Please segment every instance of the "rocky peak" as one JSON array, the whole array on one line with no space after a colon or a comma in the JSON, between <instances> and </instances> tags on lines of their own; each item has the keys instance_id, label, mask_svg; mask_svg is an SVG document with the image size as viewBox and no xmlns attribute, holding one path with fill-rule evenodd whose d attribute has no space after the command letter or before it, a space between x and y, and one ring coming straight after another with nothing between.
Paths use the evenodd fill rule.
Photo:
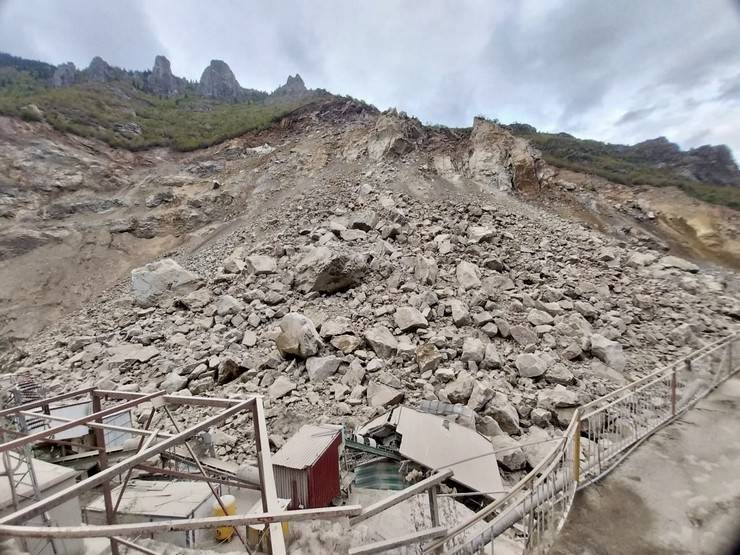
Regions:
<instances>
[{"instance_id":1,"label":"rocky peak","mask_svg":"<svg viewBox=\"0 0 740 555\"><path fill-rule=\"evenodd\" d=\"M272 94L275 96L300 96L305 94L309 91L305 86L304 82L298 73L294 76L289 75L285 84L277 88Z\"/></svg>"},{"instance_id":2,"label":"rocky peak","mask_svg":"<svg viewBox=\"0 0 740 555\"><path fill-rule=\"evenodd\" d=\"M706 183L720 185L733 185L740 186L740 172L729 148L725 145L705 145L683 152L679 146L664 137L658 137L625 148L629 155L633 158L657 167L671 167L690 179Z\"/></svg>"},{"instance_id":3,"label":"rocky peak","mask_svg":"<svg viewBox=\"0 0 740 555\"><path fill-rule=\"evenodd\" d=\"M91 61L87 69L87 77L89 81L102 82L107 82L113 80L115 76L113 68L99 56L95 56Z\"/></svg>"},{"instance_id":4,"label":"rocky peak","mask_svg":"<svg viewBox=\"0 0 740 555\"><path fill-rule=\"evenodd\" d=\"M220 60L212 60L207 68L204 70L199 83L199 91L201 95L214 98L236 100L242 96L242 89L229 66L224 62Z\"/></svg>"},{"instance_id":5,"label":"rocky peak","mask_svg":"<svg viewBox=\"0 0 740 555\"><path fill-rule=\"evenodd\" d=\"M170 61L163 55L156 56L153 68L147 80L148 88L155 94L162 96L172 96L176 95L180 92L180 80L173 75L171 70Z\"/></svg>"},{"instance_id":6,"label":"rocky peak","mask_svg":"<svg viewBox=\"0 0 740 555\"><path fill-rule=\"evenodd\" d=\"M77 71L75 66L71 61L58 66L55 70L52 77L52 85L55 87L60 87L69 86L73 84L76 78Z\"/></svg>"}]
</instances>

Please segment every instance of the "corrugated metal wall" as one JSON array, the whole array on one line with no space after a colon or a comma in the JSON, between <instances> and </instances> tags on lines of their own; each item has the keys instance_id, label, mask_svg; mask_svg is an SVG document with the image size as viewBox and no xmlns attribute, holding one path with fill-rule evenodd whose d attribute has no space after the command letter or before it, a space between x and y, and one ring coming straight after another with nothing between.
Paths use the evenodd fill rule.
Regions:
<instances>
[{"instance_id":1,"label":"corrugated metal wall","mask_svg":"<svg viewBox=\"0 0 740 555\"><path fill-rule=\"evenodd\" d=\"M289 509L326 507L340 492L339 448L341 443L341 434L337 434L336 438L312 466L301 470L297 470L274 464L274 473L277 495L281 498L288 498L292 500Z\"/></svg>"},{"instance_id":2,"label":"corrugated metal wall","mask_svg":"<svg viewBox=\"0 0 740 555\"><path fill-rule=\"evenodd\" d=\"M309 508L327 507L333 499L340 494L339 447L341 443L341 435L338 434L331 444L311 468L309 475Z\"/></svg>"},{"instance_id":3,"label":"corrugated metal wall","mask_svg":"<svg viewBox=\"0 0 740 555\"><path fill-rule=\"evenodd\" d=\"M277 494L279 498L288 499L292 499L288 509L309 508L309 475L310 467L300 470L291 469L282 466L274 465L274 475Z\"/></svg>"}]
</instances>

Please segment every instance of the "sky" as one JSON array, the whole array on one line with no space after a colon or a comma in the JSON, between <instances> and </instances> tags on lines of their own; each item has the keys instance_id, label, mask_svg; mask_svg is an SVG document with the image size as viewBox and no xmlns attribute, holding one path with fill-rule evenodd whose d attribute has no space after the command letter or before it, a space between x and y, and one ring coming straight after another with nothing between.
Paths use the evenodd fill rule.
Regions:
<instances>
[{"instance_id":1,"label":"sky","mask_svg":"<svg viewBox=\"0 0 740 555\"><path fill-rule=\"evenodd\" d=\"M505 122L525 122L545 131L564 131L580 137L629 144L663 135L685 148L708 144L728 144L740 162L740 0L371 0L284 0L273 2L242 0L0 0L0 51L57 64L70 61L84 68L96 54L112 64L130 69L150 69L156 54L168 56L174 73L196 81L212 58L227 61L242 86L272 91L291 74L300 73L307 85L361 98L383 109L395 107L430 123L467 127L478 114Z\"/></svg>"}]
</instances>

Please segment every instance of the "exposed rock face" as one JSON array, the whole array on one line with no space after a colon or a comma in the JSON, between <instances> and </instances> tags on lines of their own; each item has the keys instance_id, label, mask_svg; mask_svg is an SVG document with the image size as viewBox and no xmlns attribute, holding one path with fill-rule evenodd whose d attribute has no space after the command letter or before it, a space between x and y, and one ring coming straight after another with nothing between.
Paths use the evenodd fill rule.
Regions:
<instances>
[{"instance_id":1,"label":"exposed rock face","mask_svg":"<svg viewBox=\"0 0 740 555\"><path fill-rule=\"evenodd\" d=\"M297 97L302 96L308 93L308 91L300 75L296 74L295 76L288 76L286 83L275 90L271 95L277 97L279 96L284 97Z\"/></svg>"},{"instance_id":2,"label":"exposed rock face","mask_svg":"<svg viewBox=\"0 0 740 555\"><path fill-rule=\"evenodd\" d=\"M97 82L108 82L114 80L116 77L116 71L106 62L100 56L95 56L86 70L86 77L88 81Z\"/></svg>"},{"instance_id":3,"label":"exposed rock face","mask_svg":"<svg viewBox=\"0 0 740 555\"><path fill-rule=\"evenodd\" d=\"M199 85L199 93L203 96L226 100L238 100L243 96L242 89L235 77L232 71L226 63L220 60L212 60L207 68L203 71Z\"/></svg>"},{"instance_id":4,"label":"exposed rock face","mask_svg":"<svg viewBox=\"0 0 740 555\"><path fill-rule=\"evenodd\" d=\"M182 80L174 76L172 73L169 60L165 56L158 55L155 59L154 65L151 72L148 77L147 82L149 90L155 94L168 97L177 95L182 92Z\"/></svg>"},{"instance_id":5,"label":"exposed rock face","mask_svg":"<svg viewBox=\"0 0 740 555\"><path fill-rule=\"evenodd\" d=\"M75 81L77 71L75 65L71 62L66 62L68 63L61 64L56 68L52 77L52 85L58 88L72 85Z\"/></svg>"},{"instance_id":6,"label":"exposed rock face","mask_svg":"<svg viewBox=\"0 0 740 555\"><path fill-rule=\"evenodd\" d=\"M486 119L475 117L470 140L472 153L467 161L467 171L472 179L488 185L492 190L508 191L513 189L524 190L535 190L539 187L544 164L538 152L530 146L526 140L514 136L503 127Z\"/></svg>"},{"instance_id":7,"label":"exposed rock face","mask_svg":"<svg viewBox=\"0 0 740 555\"><path fill-rule=\"evenodd\" d=\"M403 114L399 115L395 110L383 113L376 123L374 131L368 140L367 151L370 160L379 160L385 158L393 158L401 156L413 150L417 139L422 135L421 123L413 118L409 118Z\"/></svg>"}]
</instances>

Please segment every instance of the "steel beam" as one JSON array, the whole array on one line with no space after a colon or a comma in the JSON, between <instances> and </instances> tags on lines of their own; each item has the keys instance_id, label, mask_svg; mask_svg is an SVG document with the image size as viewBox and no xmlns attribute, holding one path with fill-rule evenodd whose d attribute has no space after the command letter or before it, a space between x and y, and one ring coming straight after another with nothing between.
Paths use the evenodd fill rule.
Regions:
<instances>
[{"instance_id":1,"label":"steel beam","mask_svg":"<svg viewBox=\"0 0 740 555\"><path fill-rule=\"evenodd\" d=\"M51 437L58 433L95 420L99 420L103 417L120 412L137 405L144 401L163 395L163 392L156 392L146 395L140 399L134 400L90 414L55 427L44 430L21 437L2 444L0 444L0 453L9 450L15 449L29 443ZM47 402L42 404L48 404Z\"/></svg>"},{"instance_id":2,"label":"steel beam","mask_svg":"<svg viewBox=\"0 0 740 555\"><path fill-rule=\"evenodd\" d=\"M347 506L274 512L188 519L178 519L161 521L108 525L86 525L63 527L32 526L0 524L0 537L4 536L18 538L57 538L61 539L147 535L161 532L184 531L202 529L211 529L232 526L259 525L286 522L314 520L323 520L347 517L359 514L362 509L361 505L349 505Z\"/></svg>"},{"instance_id":3,"label":"steel beam","mask_svg":"<svg viewBox=\"0 0 740 555\"><path fill-rule=\"evenodd\" d=\"M29 410L70 398L82 396L94 390L94 386L82 389L39 400L26 403L13 407L8 408L0 411L0 417L15 414L23 410Z\"/></svg>"},{"instance_id":4,"label":"steel beam","mask_svg":"<svg viewBox=\"0 0 740 555\"><path fill-rule=\"evenodd\" d=\"M39 502L30 505L18 511L0 519L0 524L9 524L26 521L33 517L70 499L76 497L82 492L102 484L132 467L162 452L226 419L231 416L248 408L253 405L253 400L247 400L199 423L163 441L135 454L128 458L68 488L54 494Z\"/></svg>"},{"instance_id":5,"label":"steel beam","mask_svg":"<svg viewBox=\"0 0 740 555\"><path fill-rule=\"evenodd\" d=\"M267 512L280 511L275 485L268 435L264 413L264 409L261 398L256 398L253 410L258 467L260 477L263 511ZM269 525L269 538L271 555L285 555L286 549L281 524L274 523Z\"/></svg>"}]
</instances>

